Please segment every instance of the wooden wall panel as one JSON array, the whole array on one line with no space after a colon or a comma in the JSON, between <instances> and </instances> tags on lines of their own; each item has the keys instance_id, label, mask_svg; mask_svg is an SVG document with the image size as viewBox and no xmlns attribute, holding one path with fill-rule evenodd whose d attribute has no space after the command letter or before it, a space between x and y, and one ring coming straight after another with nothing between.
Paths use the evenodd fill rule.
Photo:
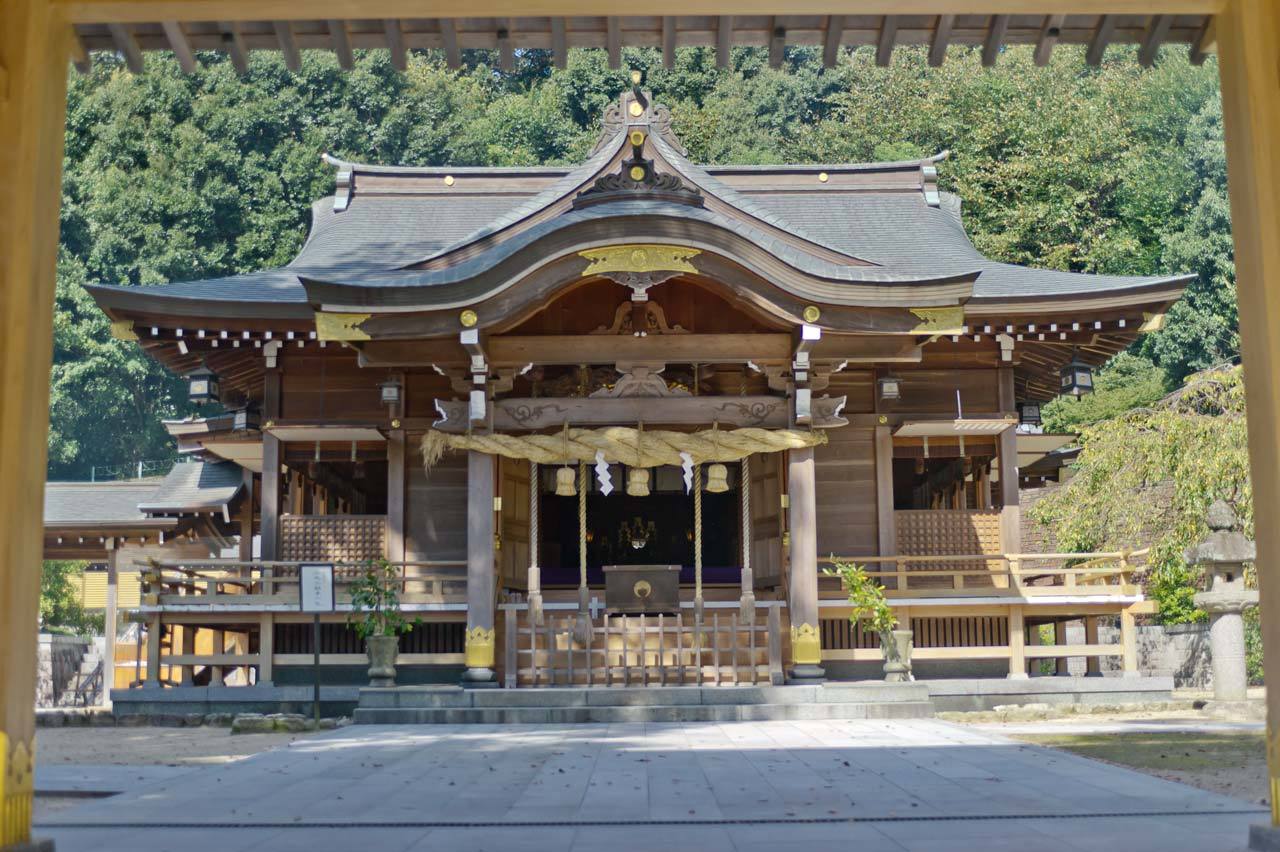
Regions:
<instances>
[{"instance_id":1,"label":"wooden wall panel","mask_svg":"<svg viewBox=\"0 0 1280 852\"><path fill-rule=\"evenodd\" d=\"M829 443L815 448L818 552L820 556L837 555L875 555L879 553L875 470L874 429L848 426L827 431Z\"/></svg>"},{"instance_id":2,"label":"wooden wall panel","mask_svg":"<svg viewBox=\"0 0 1280 852\"><path fill-rule=\"evenodd\" d=\"M830 376L830 385L826 390L818 391L817 395L826 394L833 396L845 395L847 399L844 414L863 413L872 413L876 410L875 403L875 377L873 371L848 369Z\"/></svg>"},{"instance_id":3,"label":"wooden wall panel","mask_svg":"<svg viewBox=\"0 0 1280 852\"><path fill-rule=\"evenodd\" d=\"M752 519L751 540L751 562L757 587L772 587L778 585L782 578L782 513L781 503L782 485L781 474L783 453L754 455L750 462L751 478L750 506Z\"/></svg>"},{"instance_id":4,"label":"wooden wall panel","mask_svg":"<svg viewBox=\"0 0 1280 852\"><path fill-rule=\"evenodd\" d=\"M281 355L282 372L281 417L287 420L333 419L338 420L369 419L385 419L387 412L380 400L380 383L386 379L384 371L360 368L353 352L347 351L330 354L288 352L287 348Z\"/></svg>"},{"instance_id":5,"label":"wooden wall panel","mask_svg":"<svg viewBox=\"0 0 1280 852\"><path fill-rule=\"evenodd\" d=\"M408 487L406 503L406 560L411 561L460 561L467 559L467 459L465 453L448 453L428 472L424 469L416 451L420 437L416 436L409 439L411 450L408 466Z\"/></svg>"},{"instance_id":6,"label":"wooden wall panel","mask_svg":"<svg viewBox=\"0 0 1280 852\"><path fill-rule=\"evenodd\" d=\"M325 515L321 516L283 515L280 520L281 526L280 558L285 561L306 561L361 562L383 558L386 552L386 517L382 515Z\"/></svg>"},{"instance_id":7,"label":"wooden wall panel","mask_svg":"<svg viewBox=\"0 0 1280 852\"><path fill-rule=\"evenodd\" d=\"M501 546L498 556L500 575L500 585L506 588L522 590L527 589L529 556L530 510L529 492L530 488L529 465L528 461L500 458L499 489L502 505L499 530Z\"/></svg>"},{"instance_id":8,"label":"wooden wall panel","mask_svg":"<svg viewBox=\"0 0 1280 852\"><path fill-rule=\"evenodd\" d=\"M901 383L900 399L882 402L882 411L890 413L921 413L954 415L956 411L956 390L960 391L962 408L965 413L991 413L999 410L998 388L999 380L997 371L980 369L962 370L913 370L894 370Z\"/></svg>"}]
</instances>

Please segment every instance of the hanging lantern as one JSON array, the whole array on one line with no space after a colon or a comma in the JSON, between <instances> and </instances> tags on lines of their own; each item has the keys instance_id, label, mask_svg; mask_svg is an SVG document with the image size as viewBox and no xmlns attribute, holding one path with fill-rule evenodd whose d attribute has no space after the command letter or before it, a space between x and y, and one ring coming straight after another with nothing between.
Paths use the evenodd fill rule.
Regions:
<instances>
[{"instance_id":1,"label":"hanging lantern","mask_svg":"<svg viewBox=\"0 0 1280 852\"><path fill-rule=\"evenodd\" d=\"M626 495L634 497L645 497L650 495L650 471L645 468L629 468L627 474Z\"/></svg>"},{"instance_id":2,"label":"hanging lantern","mask_svg":"<svg viewBox=\"0 0 1280 852\"><path fill-rule=\"evenodd\" d=\"M557 469L555 495L565 497L571 497L576 495L575 478L575 471L570 467L567 466Z\"/></svg>"},{"instance_id":3,"label":"hanging lantern","mask_svg":"<svg viewBox=\"0 0 1280 852\"><path fill-rule=\"evenodd\" d=\"M200 367L188 374L187 378L189 385L189 398L191 402L200 405L219 401L219 376L202 363Z\"/></svg>"},{"instance_id":4,"label":"hanging lantern","mask_svg":"<svg viewBox=\"0 0 1280 852\"><path fill-rule=\"evenodd\" d=\"M878 380L878 386L880 399L886 401L899 400L901 393L900 381L897 377L891 376L884 376Z\"/></svg>"},{"instance_id":5,"label":"hanging lantern","mask_svg":"<svg viewBox=\"0 0 1280 852\"><path fill-rule=\"evenodd\" d=\"M728 469L723 463L713 463L707 469L707 482L705 490L710 493L722 493L729 490L728 478Z\"/></svg>"},{"instance_id":6,"label":"hanging lantern","mask_svg":"<svg viewBox=\"0 0 1280 852\"><path fill-rule=\"evenodd\" d=\"M1020 404L1019 409L1019 416L1020 424L1026 426L1040 426L1042 422L1039 403L1025 402Z\"/></svg>"},{"instance_id":7,"label":"hanging lantern","mask_svg":"<svg viewBox=\"0 0 1280 852\"><path fill-rule=\"evenodd\" d=\"M397 405L400 401L401 397L401 384L396 378L392 377L383 382L379 385L381 402L386 405L391 406Z\"/></svg>"},{"instance_id":8,"label":"hanging lantern","mask_svg":"<svg viewBox=\"0 0 1280 852\"><path fill-rule=\"evenodd\" d=\"M1093 374L1092 367L1080 359L1077 352L1073 350L1072 359L1060 369L1060 393L1073 395L1078 397L1093 391Z\"/></svg>"}]
</instances>

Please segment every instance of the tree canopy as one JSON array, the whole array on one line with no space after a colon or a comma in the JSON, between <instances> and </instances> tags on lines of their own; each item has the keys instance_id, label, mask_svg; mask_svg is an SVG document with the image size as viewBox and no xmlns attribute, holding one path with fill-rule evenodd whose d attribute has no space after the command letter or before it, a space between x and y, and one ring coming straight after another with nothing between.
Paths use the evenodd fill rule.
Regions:
<instances>
[{"instance_id":1,"label":"tree canopy","mask_svg":"<svg viewBox=\"0 0 1280 852\"><path fill-rule=\"evenodd\" d=\"M571 51L567 69L554 69L546 51L521 51L513 73L497 72L485 52L467 52L462 70L448 70L437 53L414 53L406 73L394 72L384 51L368 51L345 73L328 53L305 52L300 72L290 73L276 54L255 52L243 77L219 54L201 55L197 73L183 76L171 56L148 53L145 74L131 76L115 58L98 56L90 73L70 81L58 283L49 470L54 478L87 477L91 465L124 464L171 453L159 418L185 413L182 386L132 345L110 339L108 323L80 288L85 283L145 285L244 272L289 261L305 239L312 201L333 191L333 174L319 154L387 164L518 165L578 162L588 154L602 110L628 83L626 72L609 69L602 51ZM1084 66L1079 49L1063 47L1045 68L1035 68L1028 48L1009 48L992 70L981 67L977 51L956 47L942 68L929 68L922 48L899 48L889 69L876 67L868 51L847 52L833 69L822 68L819 50L792 48L782 69L770 69L765 50L735 49L730 67L719 69L710 49L682 49L668 71L655 50L625 50L623 67L642 69L655 96L672 107L677 131L697 162L716 163L847 162L953 152L940 167L942 185L964 199L967 231L981 251L1005 261L1081 271L1145 274L1191 271L1199 276L1162 331L1138 344L1124 375L1171 382L1236 353L1237 329L1217 73L1212 61L1198 68L1170 50L1154 68L1143 69L1119 47L1099 70Z\"/></svg>"}]
</instances>

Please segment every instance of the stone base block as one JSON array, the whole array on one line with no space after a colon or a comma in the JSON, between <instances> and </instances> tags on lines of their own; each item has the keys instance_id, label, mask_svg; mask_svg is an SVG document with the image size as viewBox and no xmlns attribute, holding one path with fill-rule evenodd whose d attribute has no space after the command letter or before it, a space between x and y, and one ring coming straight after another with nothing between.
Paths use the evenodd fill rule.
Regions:
<instances>
[{"instance_id":1,"label":"stone base block","mask_svg":"<svg viewBox=\"0 0 1280 852\"><path fill-rule=\"evenodd\" d=\"M1267 824L1255 824L1250 826L1249 844L1248 849L1252 852L1280 852L1280 827Z\"/></svg>"}]
</instances>

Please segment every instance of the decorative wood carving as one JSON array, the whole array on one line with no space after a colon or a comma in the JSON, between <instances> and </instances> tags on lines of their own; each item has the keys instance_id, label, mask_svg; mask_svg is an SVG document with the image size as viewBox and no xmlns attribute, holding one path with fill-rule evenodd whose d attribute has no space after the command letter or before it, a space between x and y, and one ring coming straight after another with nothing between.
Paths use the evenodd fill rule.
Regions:
<instances>
[{"instance_id":1,"label":"decorative wood carving","mask_svg":"<svg viewBox=\"0 0 1280 852\"><path fill-rule=\"evenodd\" d=\"M788 400L780 396L671 396L662 398L644 397L583 398L515 398L493 401L493 427L497 432L532 431L559 427L567 422L575 426L600 426L626 424L706 425L714 422L733 427L789 428ZM437 400L434 404L440 416L433 426L443 432L462 433L468 429L468 403L464 400ZM849 422L841 416L845 397L821 397L813 401L813 428L837 428Z\"/></svg>"},{"instance_id":2,"label":"decorative wood carving","mask_svg":"<svg viewBox=\"0 0 1280 852\"><path fill-rule=\"evenodd\" d=\"M678 325L673 326L668 323L664 310L659 304L652 302L636 303L628 301L619 304L611 325L598 327L590 334L646 336L651 335L676 334L686 334L690 332ZM635 314L643 311L644 325L639 330L635 326Z\"/></svg>"},{"instance_id":3,"label":"decorative wood carving","mask_svg":"<svg viewBox=\"0 0 1280 852\"><path fill-rule=\"evenodd\" d=\"M681 387L670 387L661 374L666 364L642 363L629 364L621 363L616 366L623 375L610 387L603 387L591 393L589 398L599 398L603 399L636 397L663 398L690 396L689 391Z\"/></svg>"}]
</instances>

